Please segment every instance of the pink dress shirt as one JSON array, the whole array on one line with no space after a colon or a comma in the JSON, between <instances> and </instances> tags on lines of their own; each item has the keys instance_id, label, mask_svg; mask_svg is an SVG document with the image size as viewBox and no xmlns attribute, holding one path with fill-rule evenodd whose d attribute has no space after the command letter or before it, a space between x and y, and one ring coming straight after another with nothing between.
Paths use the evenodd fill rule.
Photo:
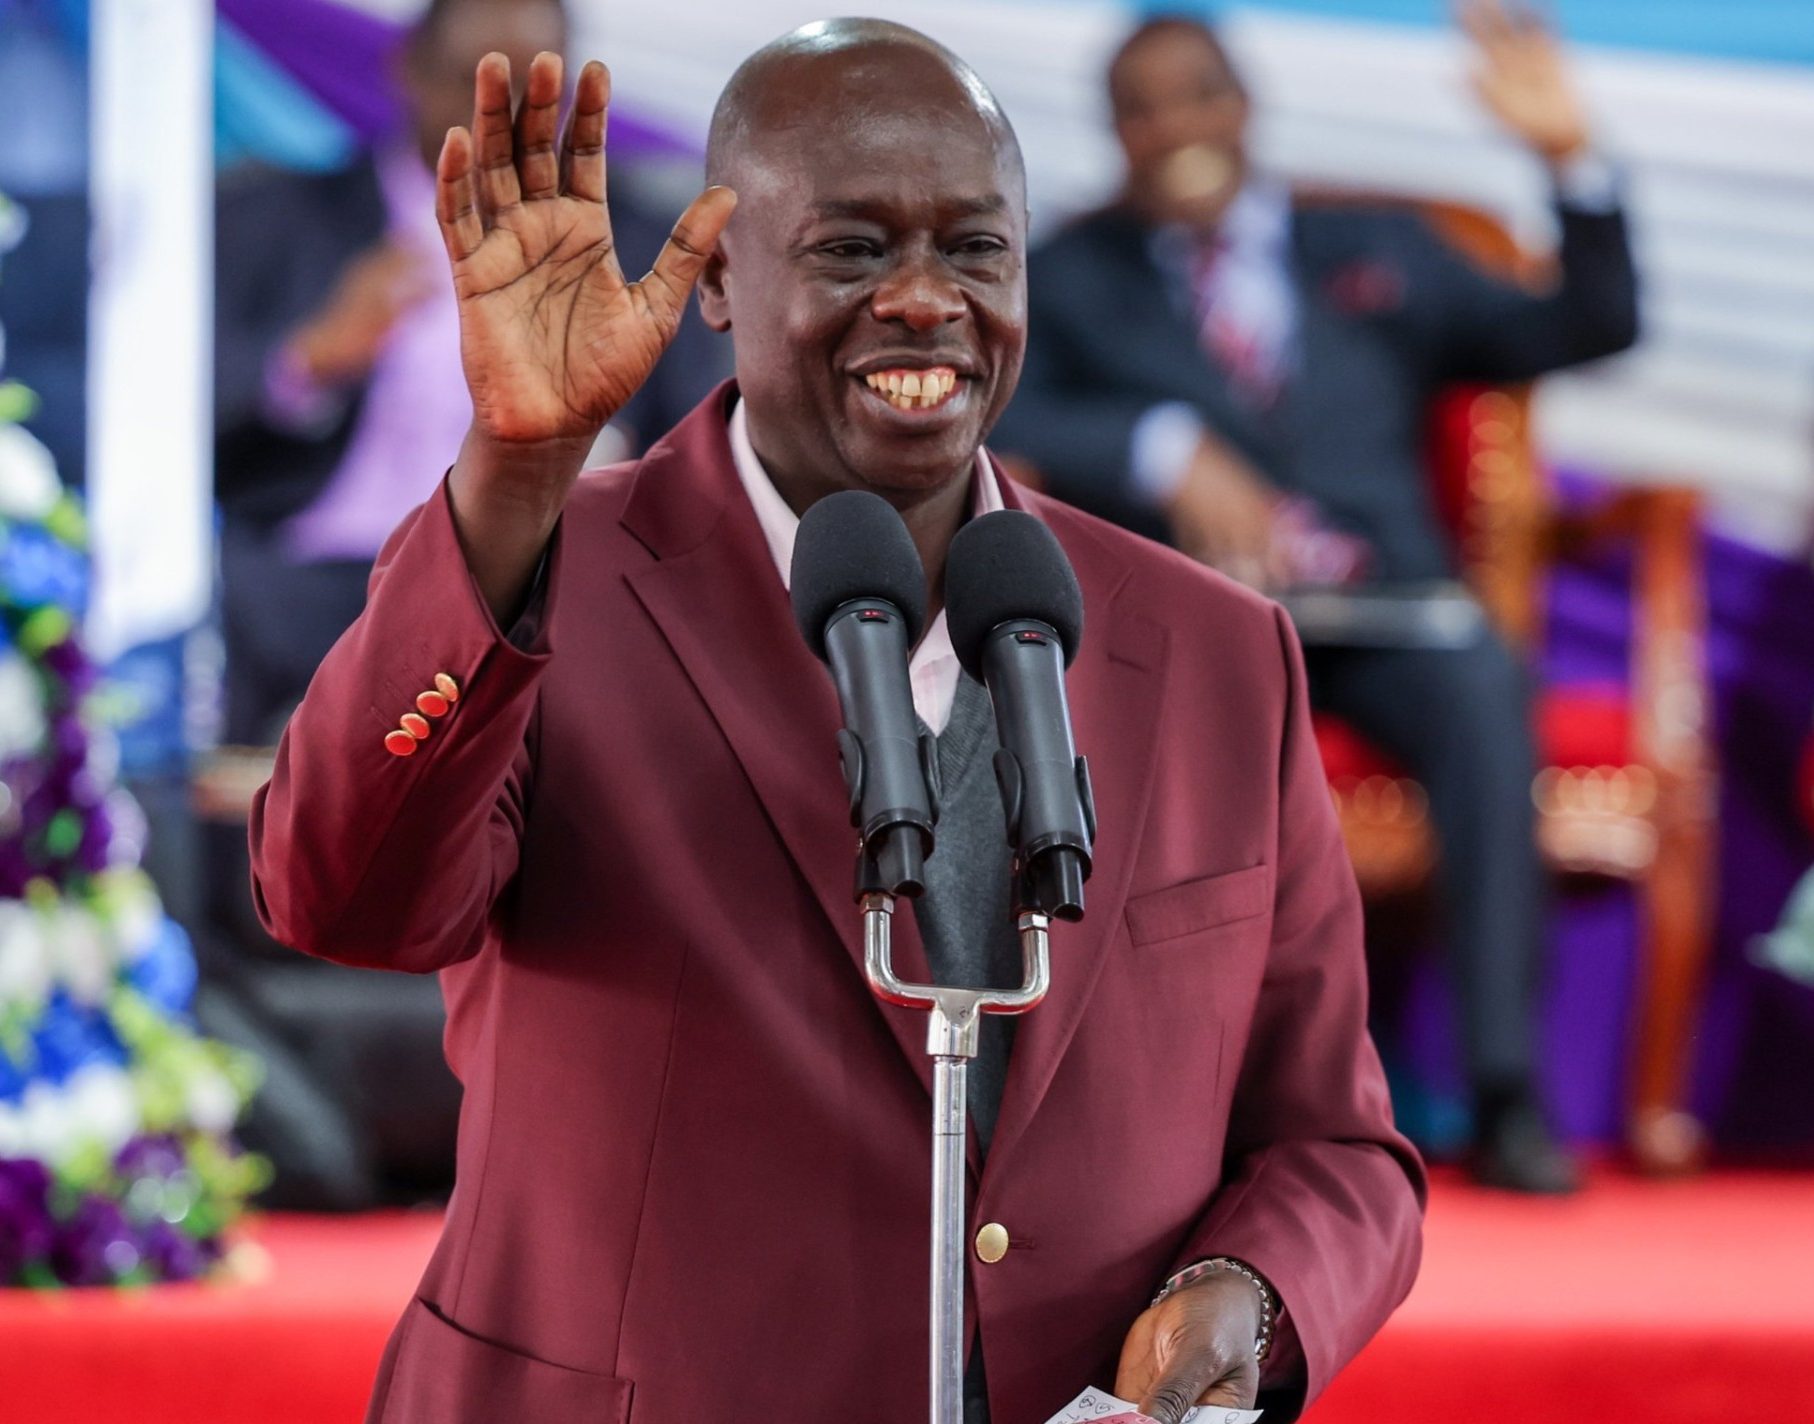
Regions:
<instances>
[{"instance_id":1,"label":"pink dress shirt","mask_svg":"<svg viewBox=\"0 0 1814 1424\"><path fill-rule=\"evenodd\" d=\"M799 519L782 498L758 458L749 437L746 410L740 399L731 413L728 432L735 470L755 511L765 539L784 586L788 584ZM945 613L942 607L910 657L909 673L916 713L935 735L942 732L951 713L961 670L951 641ZM1004 508L1004 503L995 473L986 455L979 449L973 486L973 516Z\"/></svg>"}]
</instances>

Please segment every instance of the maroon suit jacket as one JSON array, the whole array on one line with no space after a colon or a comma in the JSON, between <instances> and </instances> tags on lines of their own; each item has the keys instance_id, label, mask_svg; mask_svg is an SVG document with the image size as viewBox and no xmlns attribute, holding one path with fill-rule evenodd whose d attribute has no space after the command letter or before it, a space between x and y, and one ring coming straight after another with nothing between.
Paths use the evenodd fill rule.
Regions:
<instances>
[{"instance_id":1,"label":"maroon suit jacket","mask_svg":"<svg viewBox=\"0 0 1814 1424\"><path fill-rule=\"evenodd\" d=\"M560 522L537 642L521 651L501 635L468 576L443 492L401 527L382 556L365 614L330 653L289 727L250 822L257 903L276 938L337 962L442 975L448 1059L465 1086L456 1186L439 1247L383 1358L370 1418L388 1424L572 1421L696 1424L702 1418L919 1421L925 1409L930 1113L924 1015L879 1004L864 982L834 688L793 629L788 600L729 456L724 386L639 462L583 476ZM1393 1129L1386 1087L1367 1029L1359 904L1310 732L1299 649L1279 609L1181 557L1004 481L1007 500L1047 521L1075 564L1089 625L1069 682L1077 745L1091 758L1101 826L1085 921L1054 927L1052 994L1019 1028L991 1153L969 1180L971 1222L1004 1224L1012 1245L994 1265L971 1256L971 1338L981 1329L996 1424L1038 1424L1088 1383L1110 1386L1124 1333L1169 1272L1210 1254L1244 1258L1274 1283L1295 1326L1310 1396L1370 1338L1411 1286L1419 1254L1423 1180L1415 1154ZM440 671L464 690L414 756L392 756L383 739ZM896 916L896 962L910 978L928 975L911 914Z\"/></svg>"}]
</instances>

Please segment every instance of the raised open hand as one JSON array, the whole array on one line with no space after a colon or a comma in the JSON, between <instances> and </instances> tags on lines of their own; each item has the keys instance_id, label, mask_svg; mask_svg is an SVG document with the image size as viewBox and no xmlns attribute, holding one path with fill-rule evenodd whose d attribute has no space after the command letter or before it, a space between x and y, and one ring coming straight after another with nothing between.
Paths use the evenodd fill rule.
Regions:
<instances>
[{"instance_id":1,"label":"raised open hand","mask_svg":"<svg viewBox=\"0 0 1814 1424\"><path fill-rule=\"evenodd\" d=\"M1478 96L1504 127L1546 161L1561 164L1589 147L1589 124L1580 95L1571 76L1560 40L1526 0L1459 0L1455 7L1459 24L1475 43L1477 54L1472 80Z\"/></svg>"},{"instance_id":2,"label":"raised open hand","mask_svg":"<svg viewBox=\"0 0 1814 1424\"><path fill-rule=\"evenodd\" d=\"M561 58L542 52L532 63L522 105L512 122L509 62L494 52L477 66L473 128L449 130L437 166L437 212L450 259L460 311L462 357L478 431L501 443L590 440L643 383L675 331L689 295L736 202L729 188L707 188L683 214L648 275L627 282L615 253L605 199L604 142L610 78L603 64L589 61L580 73L564 136L556 147L562 80Z\"/></svg>"}]
</instances>

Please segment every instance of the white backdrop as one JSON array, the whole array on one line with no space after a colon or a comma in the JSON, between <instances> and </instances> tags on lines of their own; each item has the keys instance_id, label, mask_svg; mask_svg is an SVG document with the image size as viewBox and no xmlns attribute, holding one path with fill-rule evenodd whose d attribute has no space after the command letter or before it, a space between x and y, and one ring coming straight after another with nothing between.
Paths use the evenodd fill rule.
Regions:
<instances>
[{"instance_id":1,"label":"white backdrop","mask_svg":"<svg viewBox=\"0 0 1814 1424\"><path fill-rule=\"evenodd\" d=\"M137 644L185 632L205 617L212 584L210 317L212 297L211 0L93 0L91 111L92 278L88 368L88 499L96 583L86 626L91 650L104 661Z\"/></svg>"}]
</instances>

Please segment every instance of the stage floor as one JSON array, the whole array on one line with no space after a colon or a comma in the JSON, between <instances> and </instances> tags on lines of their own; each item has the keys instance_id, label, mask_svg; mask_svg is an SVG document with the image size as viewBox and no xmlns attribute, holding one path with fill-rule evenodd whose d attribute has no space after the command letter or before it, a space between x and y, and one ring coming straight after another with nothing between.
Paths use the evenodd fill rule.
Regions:
<instances>
[{"instance_id":1,"label":"stage floor","mask_svg":"<svg viewBox=\"0 0 1814 1424\"><path fill-rule=\"evenodd\" d=\"M1533 1202L1483 1192L1439 1174L1428 1221L1424 1269L1414 1294L1378 1339L1306 1416L1314 1424L1701 1424L1722 1418L1749 1424L1807 1424L1814 1419L1814 1174L1720 1172L1684 1183L1650 1183L1602 1170L1579 1198ZM435 1241L435 1215L385 1214L363 1217L263 1216L251 1233L246 1282L125 1294L0 1292L0 1420L50 1424L357 1424L383 1343Z\"/></svg>"}]
</instances>

